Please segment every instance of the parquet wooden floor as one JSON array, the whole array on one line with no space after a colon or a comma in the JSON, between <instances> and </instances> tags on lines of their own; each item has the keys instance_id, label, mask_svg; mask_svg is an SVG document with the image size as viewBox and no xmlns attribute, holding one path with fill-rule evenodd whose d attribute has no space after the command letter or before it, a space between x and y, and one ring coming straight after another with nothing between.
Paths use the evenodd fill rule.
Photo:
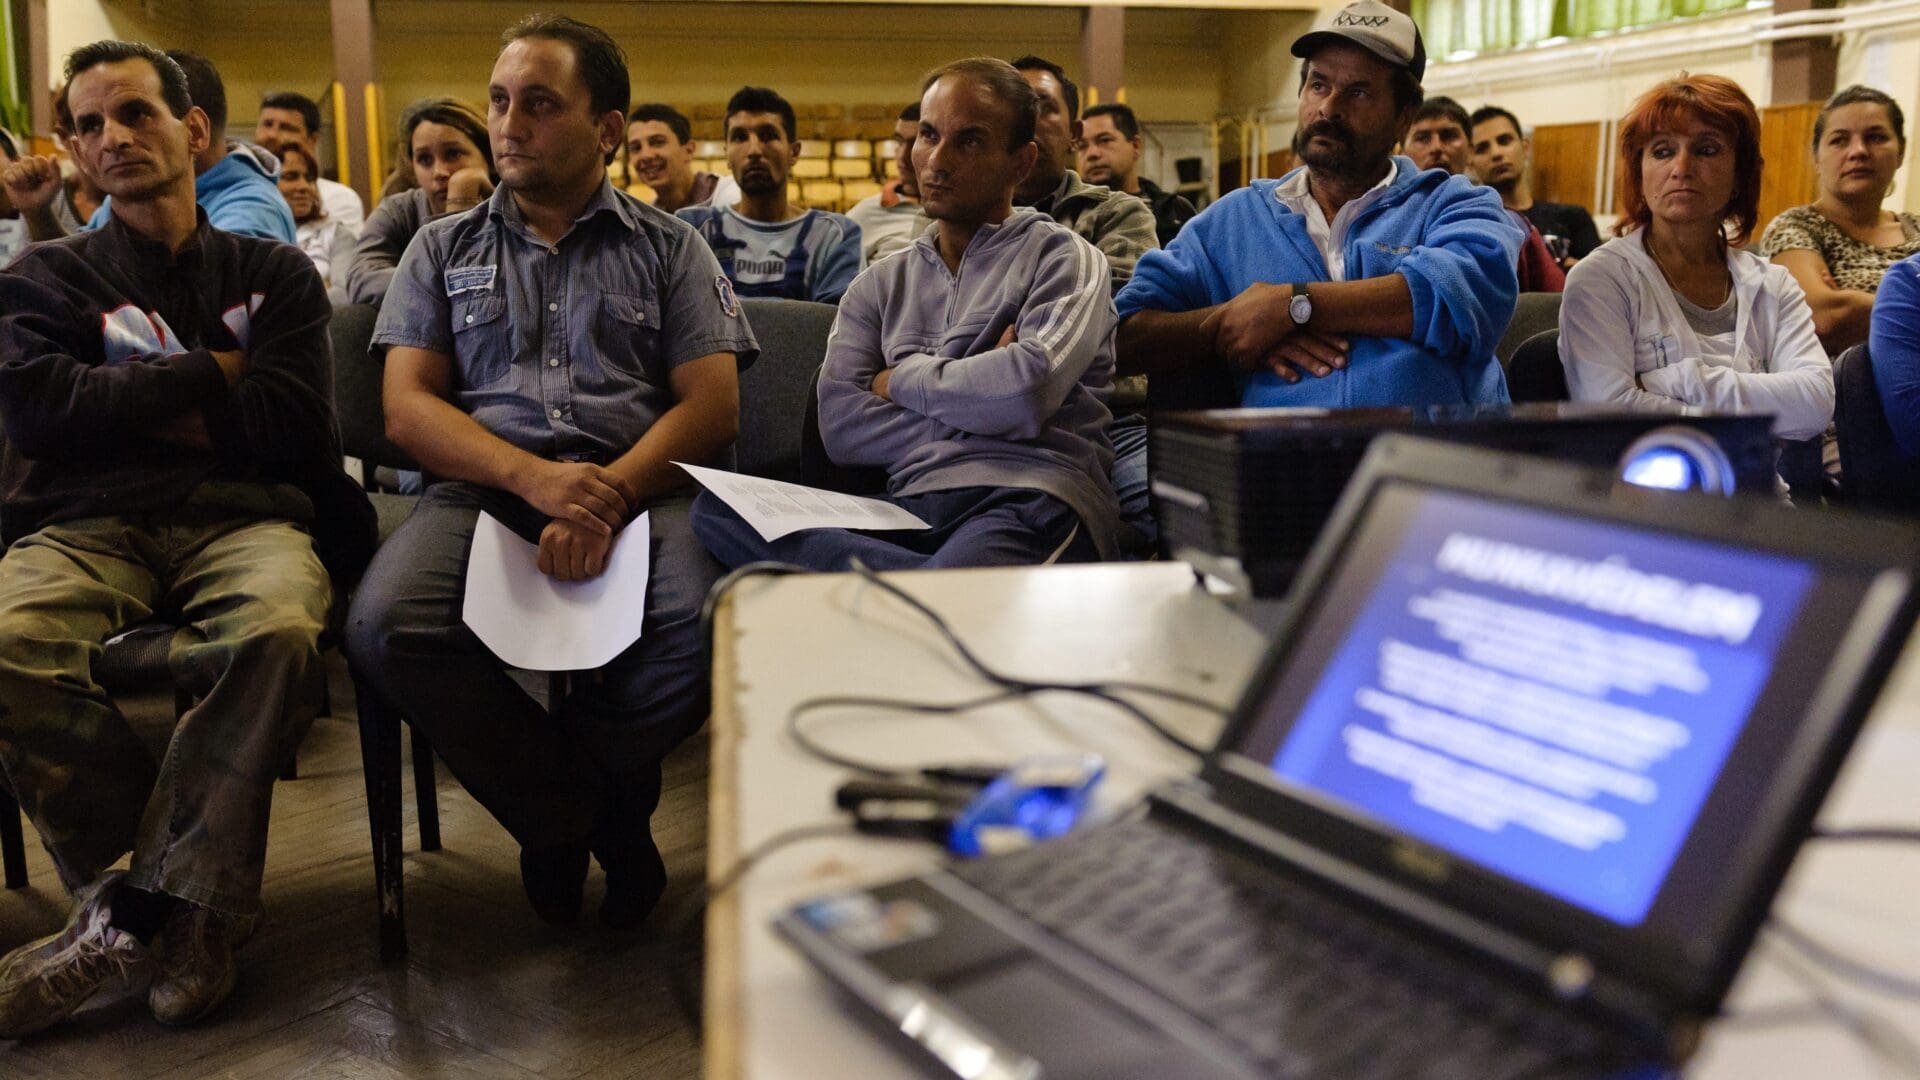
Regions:
<instances>
[{"instance_id":1,"label":"parquet wooden floor","mask_svg":"<svg viewBox=\"0 0 1920 1080\"><path fill-rule=\"evenodd\" d=\"M264 890L266 921L241 956L241 985L223 1009L197 1027L172 1031L150 1020L142 993L97 1000L70 1022L32 1040L0 1043L0 1077L16 1080L234 1077L367 1078L691 1077L699 1074L699 1040L676 1007L671 975L693 961L667 937L667 914L705 872L707 741L702 733L668 760L662 805L653 822L672 882L666 901L645 926L625 933L604 930L594 916L602 884L597 868L589 879L586 911L574 927L552 928L537 921L520 892L516 845L444 770L438 769L443 851L419 853L409 768L406 775L406 895L411 951L402 962L383 966L378 958L369 838L351 687L339 656L329 656L335 714L316 723L302 747L299 778L276 787ZM67 900L29 826L31 887L0 893L0 950L59 928ZM168 714L159 701L128 706L144 733L163 739Z\"/></svg>"}]
</instances>

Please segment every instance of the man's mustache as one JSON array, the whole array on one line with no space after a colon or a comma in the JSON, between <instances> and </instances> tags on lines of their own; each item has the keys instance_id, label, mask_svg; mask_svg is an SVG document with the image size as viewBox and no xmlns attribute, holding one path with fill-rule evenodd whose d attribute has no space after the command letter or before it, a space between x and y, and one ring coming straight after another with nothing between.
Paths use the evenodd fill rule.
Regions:
<instances>
[{"instance_id":1,"label":"man's mustache","mask_svg":"<svg viewBox=\"0 0 1920 1080\"><path fill-rule=\"evenodd\" d=\"M1297 140L1300 146L1317 137L1322 137L1351 146L1353 141L1353 131L1344 125L1330 120L1324 120L1313 123L1299 132Z\"/></svg>"}]
</instances>

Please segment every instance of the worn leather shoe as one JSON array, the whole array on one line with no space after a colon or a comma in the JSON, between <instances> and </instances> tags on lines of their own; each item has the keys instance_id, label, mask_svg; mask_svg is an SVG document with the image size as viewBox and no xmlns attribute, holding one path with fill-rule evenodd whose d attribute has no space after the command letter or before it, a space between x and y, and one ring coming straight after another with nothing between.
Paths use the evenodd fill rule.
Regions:
<instances>
[{"instance_id":1,"label":"worn leather shoe","mask_svg":"<svg viewBox=\"0 0 1920 1080\"><path fill-rule=\"evenodd\" d=\"M521 848L520 863L524 891L538 918L550 924L563 925L576 921L582 905L584 881L589 864L589 850L581 844L544 848Z\"/></svg>"},{"instance_id":2,"label":"worn leather shoe","mask_svg":"<svg viewBox=\"0 0 1920 1080\"><path fill-rule=\"evenodd\" d=\"M156 949L161 967L149 989L148 1004L156 1021L173 1026L190 1025L209 1014L228 998L237 983L237 966L232 953L249 934L254 920L227 915L193 903L181 901L159 934Z\"/></svg>"},{"instance_id":3,"label":"worn leather shoe","mask_svg":"<svg viewBox=\"0 0 1920 1080\"><path fill-rule=\"evenodd\" d=\"M137 938L110 925L111 898L124 876L123 871L111 871L76 895L75 909L61 932L21 946L0 959L0 1039L17 1039L39 1032L68 1017L101 990L126 987L137 969L150 960L150 952Z\"/></svg>"},{"instance_id":4,"label":"worn leather shoe","mask_svg":"<svg viewBox=\"0 0 1920 1080\"><path fill-rule=\"evenodd\" d=\"M666 877L664 862L652 838L643 825L637 836L626 837L617 842L595 846L594 853L606 872L606 891L599 913L602 924L613 929L626 929L643 921L657 905L665 889Z\"/></svg>"}]
</instances>

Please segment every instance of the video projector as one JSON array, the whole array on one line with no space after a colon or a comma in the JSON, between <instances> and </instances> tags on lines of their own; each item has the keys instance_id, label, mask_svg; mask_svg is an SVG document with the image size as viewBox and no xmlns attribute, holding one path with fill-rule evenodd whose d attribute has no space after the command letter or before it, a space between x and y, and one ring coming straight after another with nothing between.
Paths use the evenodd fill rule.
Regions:
<instances>
[{"instance_id":1,"label":"video projector","mask_svg":"<svg viewBox=\"0 0 1920 1080\"><path fill-rule=\"evenodd\" d=\"M1453 406L1335 410L1293 408L1237 409L1155 413L1151 419L1150 480L1163 551L1258 597L1282 596L1374 435L1391 431L1623 470L1629 479L1654 486L1772 494L1775 489L1775 450L1768 416L1716 414L1697 409L1677 414L1632 411L1613 405L1549 403L1506 406Z\"/></svg>"}]
</instances>

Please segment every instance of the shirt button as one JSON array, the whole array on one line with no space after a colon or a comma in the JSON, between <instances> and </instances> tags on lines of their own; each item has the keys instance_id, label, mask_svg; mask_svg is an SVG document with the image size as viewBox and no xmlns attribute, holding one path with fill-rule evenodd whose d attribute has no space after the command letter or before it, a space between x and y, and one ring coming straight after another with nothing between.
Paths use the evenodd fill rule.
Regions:
<instances>
[{"instance_id":1,"label":"shirt button","mask_svg":"<svg viewBox=\"0 0 1920 1080\"><path fill-rule=\"evenodd\" d=\"M550 255L555 255L559 254L557 246L552 246L548 249Z\"/></svg>"},{"instance_id":2,"label":"shirt button","mask_svg":"<svg viewBox=\"0 0 1920 1080\"><path fill-rule=\"evenodd\" d=\"M547 309L551 312L557 311L558 307L557 302L550 302Z\"/></svg>"},{"instance_id":3,"label":"shirt button","mask_svg":"<svg viewBox=\"0 0 1920 1080\"><path fill-rule=\"evenodd\" d=\"M474 321L474 316L470 314L465 316L465 322L468 324L472 324Z\"/></svg>"},{"instance_id":4,"label":"shirt button","mask_svg":"<svg viewBox=\"0 0 1920 1080\"><path fill-rule=\"evenodd\" d=\"M550 367L558 367L561 361L557 358L551 358L547 361Z\"/></svg>"},{"instance_id":5,"label":"shirt button","mask_svg":"<svg viewBox=\"0 0 1920 1080\"><path fill-rule=\"evenodd\" d=\"M555 419L561 418L562 413L561 409L555 408L550 411L550 416Z\"/></svg>"}]
</instances>

